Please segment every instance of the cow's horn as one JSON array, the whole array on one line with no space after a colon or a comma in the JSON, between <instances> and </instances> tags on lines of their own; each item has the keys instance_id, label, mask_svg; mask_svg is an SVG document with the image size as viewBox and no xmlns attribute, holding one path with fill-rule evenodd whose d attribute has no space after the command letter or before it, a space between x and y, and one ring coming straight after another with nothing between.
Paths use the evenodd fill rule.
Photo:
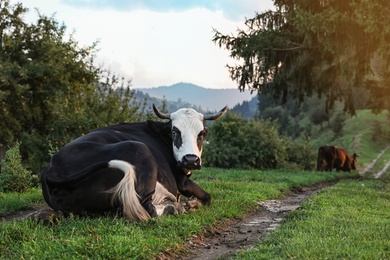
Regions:
<instances>
[{"instance_id":1,"label":"cow's horn","mask_svg":"<svg viewBox=\"0 0 390 260\"><path fill-rule=\"evenodd\" d=\"M153 109L157 117L161 118L162 119L170 119L170 115L168 114L161 113L155 105L154 103L153 105Z\"/></svg>"},{"instance_id":2,"label":"cow's horn","mask_svg":"<svg viewBox=\"0 0 390 260\"><path fill-rule=\"evenodd\" d=\"M217 113L213 115L204 116L204 120L215 120L222 116L227 110L229 108L226 106Z\"/></svg>"}]
</instances>

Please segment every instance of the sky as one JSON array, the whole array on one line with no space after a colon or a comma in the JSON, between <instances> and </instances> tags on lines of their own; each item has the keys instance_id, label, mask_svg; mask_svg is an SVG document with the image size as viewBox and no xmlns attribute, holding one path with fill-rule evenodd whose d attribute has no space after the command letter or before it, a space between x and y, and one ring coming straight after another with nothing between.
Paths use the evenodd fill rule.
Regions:
<instances>
[{"instance_id":1,"label":"sky","mask_svg":"<svg viewBox=\"0 0 390 260\"><path fill-rule=\"evenodd\" d=\"M69 33L74 32L74 39L79 42L80 47L89 46L98 41L97 66L101 65L117 74L132 80L132 88L145 88L171 85L180 82L192 83L207 88L237 88L236 83L230 79L226 64L233 65L240 62L230 59L228 50L220 48L212 41L213 33L213 28L224 34L236 34L238 28L244 29L245 18L253 18L257 12L262 12L273 8L272 0L247 0L243 1L233 0L87 0L11 0L11 4L22 2L23 6L29 8L29 12L25 17L28 21L35 22L37 17L37 9L42 14L54 17L57 21L66 25Z\"/></svg>"}]
</instances>

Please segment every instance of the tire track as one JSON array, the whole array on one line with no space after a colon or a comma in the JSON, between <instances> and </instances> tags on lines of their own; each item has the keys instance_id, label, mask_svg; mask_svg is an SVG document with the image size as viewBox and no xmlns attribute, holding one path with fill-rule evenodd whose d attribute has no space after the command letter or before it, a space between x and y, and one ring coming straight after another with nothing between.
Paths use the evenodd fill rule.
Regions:
<instances>
[{"instance_id":1,"label":"tire track","mask_svg":"<svg viewBox=\"0 0 390 260\"><path fill-rule=\"evenodd\" d=\"M158 256L156 260L203 260L226 259L238 252L242 250L246 250L253 247L258 241L264 238L271 232L277 228L284 219L288 216L290 212L299 209L304 201L324 188L334 185L338 181L330 181L332 182L322 183L309 187L303 187L298 190L293 190L284 198L280 200L270 200L257 203L260 207L250 214L246 215L242 221L234 220L206 231L204 235L197 235L192 239L188 241L188 245L185 253L180 255L166 251Z\"/></svg>"},{"instance_id":2,"label":"tire track","mask_svg":"<svg viewBox=\"0 0 390 260\"><path fill-rule=\"evenodd\" d=\"M390 146L388 146L384 148L373 161L366 166L359 174L362 176L365 174L374 167L377 162L381 157L390 147ZM390 159L386 164L381 170L374 174L374 178L378 179L379 178L385 173L390 166Z\"/></svg>"}]
</instances>

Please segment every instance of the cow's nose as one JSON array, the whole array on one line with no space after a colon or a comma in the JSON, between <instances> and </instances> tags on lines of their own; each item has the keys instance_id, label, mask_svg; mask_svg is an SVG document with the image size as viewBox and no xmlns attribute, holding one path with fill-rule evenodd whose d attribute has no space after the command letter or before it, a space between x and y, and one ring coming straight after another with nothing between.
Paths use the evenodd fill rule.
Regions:
<instances>
[{"instance_id":1,"label":"cow's nose","mask_svg":"<svg viewBox=\"0 0 390 260\"><path fill-rule=\"evenodd\" d=\"M201 162L200 158L196 155L192 154L188 154L184 156L183 155L182 164L185 168L192 169L201 169Z\"/></svg>"}]
</instances>

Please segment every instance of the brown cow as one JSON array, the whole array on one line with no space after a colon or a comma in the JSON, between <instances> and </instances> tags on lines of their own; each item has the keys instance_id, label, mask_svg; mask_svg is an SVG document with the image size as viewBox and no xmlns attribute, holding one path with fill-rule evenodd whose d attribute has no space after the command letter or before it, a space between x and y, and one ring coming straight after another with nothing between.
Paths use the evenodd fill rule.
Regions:
<instances>
[{"instance_id":1,"label":"brown cow","mask_svg":"<svg viewBox=\"0 0 390 260\"><path fill-rule=\"evenodd\" d=\"M352 170L356 170L357 160L357 154L355 153L351 156L346 150L345 148L340 147L336 147L336 158L334 161L334 169L335 167L338 172L341 170L350 172Z\"/></svg>"},{"instance_id":2,"label":"brown cow","mask_svg":"<svg viewBox=\"0 0 390 260\"><path fill-rule=\"evenodd\" d=\"M338 173L340 170L349 172L352 170L356 170L357 158L358 157L354 152L353 156L349 155L345 148L333 146L321 146L318 151L317 167L317 171L332 171L334 167Z\"/></svg>"}]
</instances>

